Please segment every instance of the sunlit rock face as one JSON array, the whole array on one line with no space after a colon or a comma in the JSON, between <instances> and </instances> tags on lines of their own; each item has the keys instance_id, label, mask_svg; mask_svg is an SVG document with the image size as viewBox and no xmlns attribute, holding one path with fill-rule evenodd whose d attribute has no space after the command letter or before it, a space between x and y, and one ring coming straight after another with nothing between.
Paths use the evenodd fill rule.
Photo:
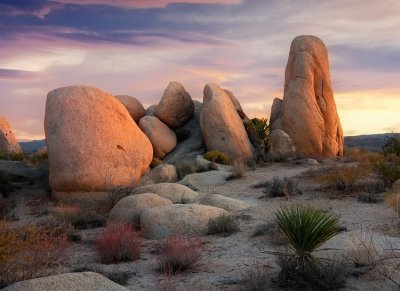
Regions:
<instances>
[{"instance_id":1,"label":"sunlit rock face","mask_svg":"<svg viewBox=\"0 0 400 291\"><path fill-rule=\"evenodd\" d=\"M4 117L0 116L0 152L10 153L13 152L21 152L21 149L14 135L8 122Z\"/></svg>"},{"instance_id":2,"label":"sunlit rock face","mask_svg":"<svg viewBox=\"0 0 400 291\"><path fill-rule=\"evenodd\" d=\"M86 192L104 191L119 186L132 186L137 184L142 176L146 172L153 157L153 149L149 140L136 124L125 107L112 95L95 87L83 86L73 86L56 89L48 93L46 104L45 119L44 123L49 162L49 172L50 186L54 192Z\"/></svg>"},{"instance_id":3,"label":"sunlit rock face","mask_svg":"<svg viewBox=\"0 0 400 291\"><path fill-rule=\"evenodd\" d=\"M282 102L275 100L272 108L271 125L271 129L280 129L287 133L293 141L297 151L297 155L301 157L312 157L325 158L339 156L343 156L343 133L336 107L333 94L329 68L328 54L327 49L322 41L318 38L314 36L305 35L296 37L292 42L285 74L284 96Z\"/></svg>"},{"instance_id":4,"label":"sunlit rock face","mask_svg":"<svg viewBox=\"0 0 400 291\"><path fill-rule=\"evenodd\" d=\"M170 82L163 95L155 111L155 116L159 118L163 122L170 127L174 128L179 127L186 123L192 116L194 111L194 106L193 101L190 95L180 83L176 82Z\"/></svg>"},{"instance_id":5,"label":"sunlit rock face","mask_svg":"<svg viewBox=\"0 0 400 291\"><path fill-rule=\"evenodd\" d=\"M253 160L254 158L253 149L248 137L241 118L238 113L230 97L226 91L214 84L211 83L206 85L204 89L203 106L200 115L200 125L205 145L208 150L218 150L227 154L233 159Z\"/></svg>"}]
</instances>

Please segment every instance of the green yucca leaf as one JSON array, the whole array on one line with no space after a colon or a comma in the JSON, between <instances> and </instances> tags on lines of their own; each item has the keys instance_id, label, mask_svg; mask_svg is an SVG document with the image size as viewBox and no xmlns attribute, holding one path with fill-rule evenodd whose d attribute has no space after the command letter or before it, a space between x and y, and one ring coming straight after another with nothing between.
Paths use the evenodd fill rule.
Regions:
<instances>
[{"instance_id":1,"label":"green yucca leaf","mask_svg":"<svg viewBox=\"0 0 400 291\"><path fill-rule=\"evenodd\" d=\"M294 250L298 259L302 261L312 260L312 257L311 253L320 247L327 241L338 233L339 230L338 226L339 216L333 216L323 212L320 209L308 206L308 207L295 206L289 209L287 208L281 208L275 213L276 217L275 219L283 233L287 238L289 242L289 246ZM310 257L305 260L304 257Z\"/></svg>"}]
</instances>

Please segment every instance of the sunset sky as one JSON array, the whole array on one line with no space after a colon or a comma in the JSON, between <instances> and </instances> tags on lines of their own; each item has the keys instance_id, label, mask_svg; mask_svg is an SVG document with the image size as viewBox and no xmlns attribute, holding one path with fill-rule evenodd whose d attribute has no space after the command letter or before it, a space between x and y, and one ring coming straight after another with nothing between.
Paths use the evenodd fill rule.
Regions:
<instances>
[{"instance_id":1,"label":"sunset sky","mask_svg":"<svg viewBox=\"0 0 400 291\"><path fill-rule=\"evenodd\" d=\"M72 85L92 85L114 94L125 94L137 97L145 107L158 103L169 81L175 80L183 84L194 99L201 100L204 83L212 82L232 91L240 101L246 113L251 117L269 117L272 99L283 95L284 72L292 39L297 35L310 34L320 37L328 47L335 98L345 135L367 134L400 131L400 0L304 0L300 1L282 0L109 0L59 0L49 1L27 0L0 0L0 115L7 117L19 141L44 138L43 124L46 95L51 89Z\"/></svg>"}]
</instances>

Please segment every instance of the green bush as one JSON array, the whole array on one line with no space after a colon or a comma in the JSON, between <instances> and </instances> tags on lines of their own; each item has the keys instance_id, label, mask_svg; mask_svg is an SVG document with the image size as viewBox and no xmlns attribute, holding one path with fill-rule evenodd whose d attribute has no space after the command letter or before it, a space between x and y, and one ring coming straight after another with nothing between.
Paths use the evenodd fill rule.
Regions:
<instances>
[{"instance_id":1,"label":"green bush","mask_svg":"<svg viewBox=\"0 0 400 291\"><path fill-rule=\"evenodd\" d=\"M378 177L379 180L383 183L384 187L391 187L396 180L400 179L400 165L398 165L391 163L380 163L374 166L377 173Z\"/></svg>"},{"instance_id":2,"label":"green bush","mask_svg":"<svg viewBox=\"0 0 400 291\"><path fill-rule=\"evenodd\" d=\"M306 271L316 269L317 259L311 254L327 241L338 233L340 229L338 225L339 216L335 216L325 213L321 210L310 206L306 207L298 206L290 208L280 208L275 214L275 219L281 230L288 240L288 245L293 253L289 255L288 266L294 270L299 270Z\"/></svg>"},{"instance_id":3,"label":"green bush","mask_svg":"<svg viewBox=\"0 0 400 291\"><path fill-rule=\"evenodd\" d=\"M400 156L400 134L397 133L390 137L386 137L384 141L384 143L382 147L382 150L385 155L393 154L397 156Z\"/></svg>"},{"instance_id":4,"label":"green bush","mask_svg":"<svg viewBox=\"0 0 400 291\"><path fill-rule=\"evenodd\" d=\"M245 122L244 121L244 125L250 141L253 145L256 151L256 155L257 161L267 161L267 153L269 149L269 136L270 130L268 122L268 119L262 118L261 119L257 118L254 118L249 121Z\"/></svg>"},{"instance_id":5,"label":"green bush","mask_svg":"<svg viewBox=\"0 0 400 291\"><path fill-rule=\"evenodd\" d=\"M214 219L210 219L208 223L208 229L207 234L212 235L216 234L220 234L226 236L230 235L238 231L239 231L239 226L235 218L230 215L226 215L224 214Z\"/></svg>"},{"instance_id":6,"label":"green bush","mask_svg":"<svg viewBox=\"0 0 400 291\"><path fill-rule=\"evenodd\" d=\"M177 138L177 141L178 143L183 141L189 138L191 133L192 132L188 129L183 127L178 127L180 128L175 129L175 133Z\"/></svg>"},{"instance_id":7,"label":"green bush","mask_svg":"<svg viewBox=\"0 0 400 291\"><path fill-rule=\"evenodd\" d=\"M211 150L213 151L209 151L204 154L204 158L212 162L221 164L225 164L225 165L229 164L230 160L230 157L226 154L218 150Z\"/></svg>"}]
</instances>

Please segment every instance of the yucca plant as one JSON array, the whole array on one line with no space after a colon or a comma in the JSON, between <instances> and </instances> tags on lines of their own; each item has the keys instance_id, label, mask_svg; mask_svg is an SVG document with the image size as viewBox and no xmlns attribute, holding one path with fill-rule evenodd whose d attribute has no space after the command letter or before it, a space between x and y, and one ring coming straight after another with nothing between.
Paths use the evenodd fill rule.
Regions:
<instances>
[{"instance_id":1,"label":"yucca plant","mask_svg":"<svg viewBox=\"0 0 400 291\"><path fill-rule=\"evenodd\" d=\"M281 208L274 214L276 215L275 219L280 228L285 236L287 237L289 246L294 252L294 253L289 260L293 268L299 270L304 270L315 269L316 265L316 260L312 253L320 247L327 241L339 232L338 221L340 216L333 216L324 212L320 209L309 206L305 207L301 206L297 206L290 208Z\"/></svg>"}]
</instances>

